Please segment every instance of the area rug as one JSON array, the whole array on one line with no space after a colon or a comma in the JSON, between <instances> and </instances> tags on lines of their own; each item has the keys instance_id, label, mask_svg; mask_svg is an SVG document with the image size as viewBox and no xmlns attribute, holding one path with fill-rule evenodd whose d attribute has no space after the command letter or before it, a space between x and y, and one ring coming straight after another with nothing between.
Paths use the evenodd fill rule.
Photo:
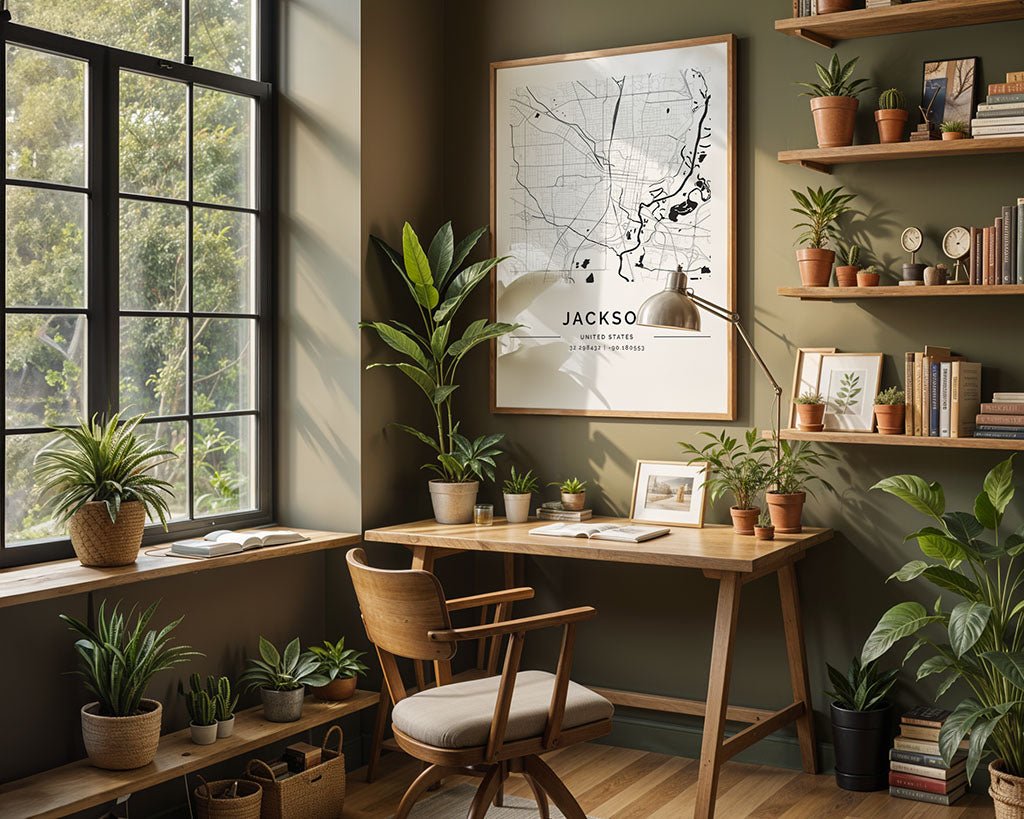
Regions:
<instances>
[{"instance_id":1,"label":"area rug","mask_svg":"<svg viewBox=\"0 0 1024 819\"><path fill-rule=\"evenodd\" d=\"M462 784L421 799L416 805L410 815L411 819L461 819L465 817L476 791L476 784ZM536 803L531 800L505 795L503 807L491 806L486 815L486 819L532 819L539 815ZM564 815L549 803L551 819L564 819Z\"/></svg>"}]
</instances>

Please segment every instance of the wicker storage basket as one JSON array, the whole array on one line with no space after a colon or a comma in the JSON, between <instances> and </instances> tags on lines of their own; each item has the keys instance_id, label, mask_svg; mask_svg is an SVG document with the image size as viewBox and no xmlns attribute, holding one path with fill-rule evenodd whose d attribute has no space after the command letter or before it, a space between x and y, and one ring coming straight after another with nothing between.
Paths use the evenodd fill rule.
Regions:
<instances>
[{"instance_id":1,"label":"wicker storage basket","mask_svg":"<svg viewBox=\"0 0 1024 819\"><path fill-rule=\"evenodd\" d=\"M69 521L69 533L76 556L85 567L113 567L129 565L136 561L141 544L146 517L145 507L138 500L121 504L116 523L111 523L105 502L91 502L82 507Z\"/></svg>"},{"instance_id":2,"label":"wicker storage basket","mask_svg":"<svg viewBox=\"0 0 1024 819\"><path fill-rule=\"evenodd\" d=\"M260 784L247 780L221 780L207 783L203 776L196 774L201 783L194 792L197 819L260 819L261 810L262 790ZM233 798L224 798L232 789L236 790L237 796Z\"/></svg>"},{"instance_id":3,"label":"wicker storage basket","mask_svg":"<svg viewBox=\"0 0 1024 819\"><path fill-rule=\"evenodd\" d=\"M991 780L989 792L993 799L996 819L1024 819L1024 777L1012 776L1004 771L1005 763L1001 760L997 760L989 764L989 771Z\"/></svg>"},{"instance_id":4,"label":"wicker storage basket","mask_svg":"<svg viewBox=\"0 0 1024 819\"><path fill-rule=\"evenodd\" d=\"M266 763L258 759L250 760L246 768L246 777L260 785L263 790L261 819L337 819L342 816L346 785L344 756L342 752L342 729L337 724L328 730L322 744L322 763L280 781L275 780L272 771ZM337 751L327 747L335 733L337 737Z\"/></svg>"},{"instance_id":5,"label":"wicker storage basket","mask_svg":"<svg viewBox=\"0 0 1024 819\"><path fill-rule=\"evenodd\" d=\"M99 702L88 703L81 710L83 739L90 762L96 767L109 770L130 770L146 766L155 758L159 744L163 706L156 700L143 699L141 703L142 711L139 715L123 717L110 717L97 714Z\"/></svg>"}]
</instances>

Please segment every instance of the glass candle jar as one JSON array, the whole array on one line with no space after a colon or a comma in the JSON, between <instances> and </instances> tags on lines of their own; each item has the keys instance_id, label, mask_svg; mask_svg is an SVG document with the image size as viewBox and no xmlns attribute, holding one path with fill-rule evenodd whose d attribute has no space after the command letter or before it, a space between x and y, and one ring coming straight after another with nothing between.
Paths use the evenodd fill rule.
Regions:
<instances>
[{"instance_id":1,"label":"glass candle jar","mask_svg":"<svg viewBox=\"0 0 1024 819\"><path fill-rule=\"evenodd\" d=\"M474 506L474 523L479 526L488 526L493 524L494 516L494 508L492 504L478 504Z\"/></svg>"}]
</instances>

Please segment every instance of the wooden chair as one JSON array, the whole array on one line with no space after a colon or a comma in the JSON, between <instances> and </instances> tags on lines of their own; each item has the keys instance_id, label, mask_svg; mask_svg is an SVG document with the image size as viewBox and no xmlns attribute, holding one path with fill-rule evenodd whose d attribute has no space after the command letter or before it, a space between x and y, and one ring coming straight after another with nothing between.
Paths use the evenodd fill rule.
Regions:
<instances>
[{"instance_id":1,"label":"wooden chair","mask_svg":"<svg viewBox=\"0 0 1024 819\"><path fill-rule=\"evenodd\" d=\"M381 570L368 566L363 548L349 551L347 560L369 640L375 645L394 710L391 723L398 747L428 765L405 792L395 819L405 819L420 796L444 778L457 774L483 777L467 814L468 819L482 819L510 772L522 773L535 795L542 819L548 819L547 797L570 819L586 819L576 800L541 756L555 749L607 735L611 731L612 704L599 695L570 681L576 623L595 617L596 609L586 607L462 628L452 628L449 611L532 598L532 589L514 589L448 601L436 576L423 570ZM460 642L509 637L502 674L463 682L452 682L451 661ZM564 628L556 674L519 670L525 636L528 631L557 626ZM438 686L411 693L405 688L396 658L433 663Z\"/></svg>"}]
</instances>

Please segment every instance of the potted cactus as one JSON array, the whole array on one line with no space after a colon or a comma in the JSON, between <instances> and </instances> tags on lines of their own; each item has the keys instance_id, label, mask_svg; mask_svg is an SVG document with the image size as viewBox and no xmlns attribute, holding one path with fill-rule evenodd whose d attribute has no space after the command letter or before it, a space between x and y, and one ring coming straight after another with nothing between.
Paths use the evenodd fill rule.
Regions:
<instances>
[{"instance_id":1,"label":"potted cactus","mask_svg":"<svg viewBox=\"0 0 1024 819\"><path fill-rule=\"evenodd\" d=\"M857 273L857 287L874 287L879 286L881 274L880 270L877 266L871 265Z\"/></svg>"},{"instance_id":2,"label":"potted cactus","mask_svg":"<svg viewBox=\"0 0 1024 819\"><path fill-rule=\"evenodd\" d=\"M217 704L216 695L212 696L208 690L203 688L198 674L194 673L189 677L189 688L186 690L182 683L178 682L178 693L185 698L187 708L190 718L190 730L192 742L199 745L206 745L213 744L218 736Z\"/></svg>"},{"instance_id":3,"label":"potted cactus","mask_svg":"<svg viewBox=\"0 0 1024 819\"><path fill-rule=\"evenodd\" d=\"M794 400L797 413L797 428L802 431L819 432L823 430L824 426L823 421L825 409L825 402L823 396L818 392L807 391L801 394Z\"/></svg>"},{"instance_id":4,"label":"potted cactus","mask_svg":"<svg viewBox=\"0 0 1024 819\"><path fill-rule=\"evenodd\" d=\"M837 264L835 270L838 287L855 287L857 282L857 274L860 270L859 263L861 248L857 245L852 243L848 245L840 242L837 246Z\"/></svg>"},{"instance_id":5,"label":"potted cactus","mask_svg":"<svg viewBox=\"0 0 1024 819\"><path fill-rule=\"evenodd\" d=\"M207 691L215 702L217 722L217 738L225 738L231 736L233 732L235 717L234 713L239 697L234 693L229 679L225 676L217 677L210 676L207 681Z\"/></svg>"},{"instance_id":6,"label":"potted cactus","mask_svg":"<svg viewBox=\"0 0 1024 819\"><path fill-rule=\"evenodd\" d=\"M856 96L869 86L865 79L854 79L852 75L858 61L856 57L845 65L834 52L828 66L816 65L819 82L802 82L797 84L805 88L801 95L809 97L819 148L845 147L853 144L856 115L859 103Z\"/></svg>"},{"instance_id":7,"label":"potted cactus","mask_svg":"<svg viewBox=\"0 0 1024 819\"><path fill-rule=\"evenodd\" d=\"M506 518L509 523L525 523L529 517L532 495L538 488L538 480L530 469L526 474L517 471L516 467L512 465L509 477L503 484L503 496L505 508Z\"/></svg>"},{"instance_id":8,"label":"potted cactus","mask_svg":"<svg viewBox=\"0 0 1024 819\"><path fill-rule=\"evenodd\" d=\"M320 670L320 661L313 653L301 652L298 638L292 639L281 653L270 641L261 636L259 640L259 657L248 659L246 670L239 679L239 684L250 690L259 689L265 717L269 722L294 722L301 717L306 685L324 686L331 681Z\"/></svg>"},{"instance_id":9,"label":"potted cactus","mask_svg":"<svg viewBox=\"0 0 1024 819\"><path fill-rule=\"evenodd\" d=\"M587 482L581 480L576 477L572 477L559 482L553 482L548 485L557 486L560 488L562 508L569 511L582 511L585 507Z\"/></svg>"},{"instance_id":10,"label":"potted cactus","mask_svg":"<svg viewBox=\"0 0 1024 819\"><path fill-rule=\"evenodd\" d=\"M775 536L775 526L772 524L770 511L767 505L761 508L757 522L754 527L754 531L755 537L759 540L774 540Z\"/></svg>"},{"instance_id":11,"label":"potted cactus","mask_svg":"<svg viewBox=\"0 0 1024 819\"><path fill-rule=\"evenodd\" d=\"M877 394L874 403L874 411L879 434L900 435L905 433L905 394L903 390L896 387L890 387Z\"/></svg>"},{"instance_id":12,"label":"potted cactus","mask_svg":"<svg viewBox=\"0 0 1024 819\"><path fill-rule=\"evenodd\" d=\"M795 190L791 191L799 206L791 209L805 220L794 226L800 233L796 242L803 246L796 251L801 280L804 286L826 286L830 284L832 268L836 255L829 245L836 239L836 224L839 218L850 210L849 204L856 196L844 192L844 188L838 187L826 190L820 187L816 189L810 188L804 193Z\"/></svg>"},{"instance_id":13,"label":"potted cactus","mask_svg":"<svg viewBox=\"0 0 1024 819\"><path fill-rule=\"evenodd\" d=\"M881 93L878 103L878 109L875 113L875 118L879 133L880 143L898 143L904 141L905 130L909 116L906 105L906 100L900 89L890 88Z\"/></svg>"},{"instance_id":14,"label":"potted cactus","mask_svg":"<svg viewBox=\"0 0 1024 819\"><path fill-rule=\"evenodd\" d=\"M969 134L969 126L965 121L952 119L941 122L940 128L942 136L942 140L946 141L966 139Z\"/></svg>"}]
</instances>

